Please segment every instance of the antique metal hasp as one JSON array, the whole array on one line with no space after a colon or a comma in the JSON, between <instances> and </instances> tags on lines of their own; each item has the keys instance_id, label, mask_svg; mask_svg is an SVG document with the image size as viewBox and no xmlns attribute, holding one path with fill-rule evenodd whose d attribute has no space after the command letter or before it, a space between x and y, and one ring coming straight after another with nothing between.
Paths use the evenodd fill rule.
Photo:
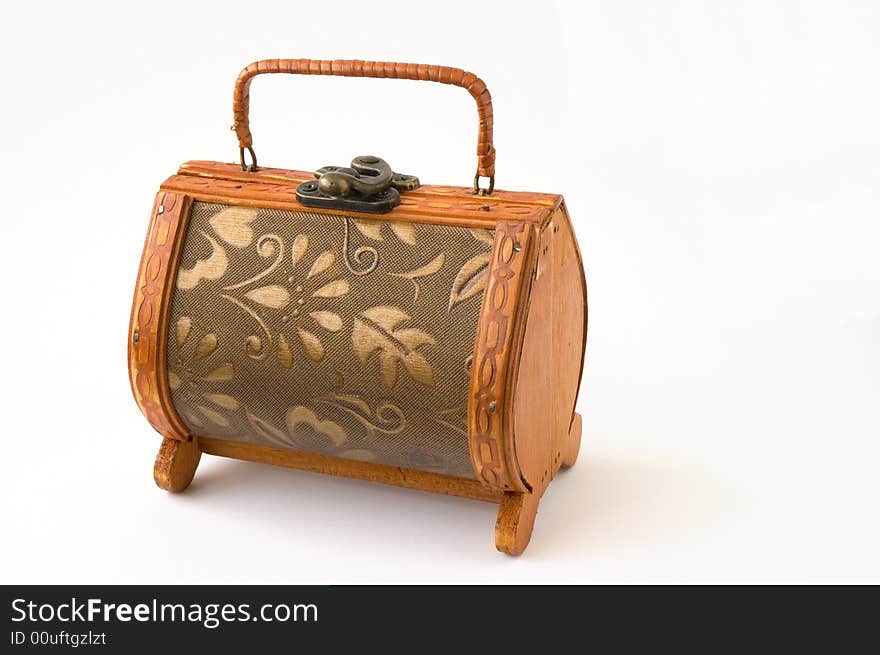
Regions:
<instances>
[{"instance_id":1,"label":"antique metal hasp","mask_svg":"<svg viewBox=\"0 0 880 655\"><path fill-rule=\"evenodd\" d=\"M400 192L417 189L420 185L418 178L411 175L395 173L387 162L376 156L359 156L352 160L350 167L326 166L316 171L316 180L301 183L296 190L296 195L300 203L306 206L374 213L386 213L400 203Z\"/></svg>"}]
</instances>

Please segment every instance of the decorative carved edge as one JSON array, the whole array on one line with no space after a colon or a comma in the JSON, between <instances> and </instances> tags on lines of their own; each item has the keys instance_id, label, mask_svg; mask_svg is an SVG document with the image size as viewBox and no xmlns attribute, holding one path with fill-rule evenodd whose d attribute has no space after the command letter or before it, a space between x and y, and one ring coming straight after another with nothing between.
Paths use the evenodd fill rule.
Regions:
<instances>
[{"instance_id":1,"label":"decorative carved edge","mask_svg":"<svg viewBox=\"0 0 880 655\"><path fill-rule=\"evenodd\" d=\"M416 191L405 193L399 206L384 215L364 214L373 220L401 221L491 228L500 220L544 224L561 201L561 196L520 192L519 193L499 191L489 196L476 196L465 188L425 186ZM168 178L162 185L161 189L193 196L209 202L271 208L292 211L311 211L296 200L294 182L314 179L313 175L301 172L276 169L264 172L246 173L228 171L220 164L199 163L204 165L184 164L178 173ZM353 215L351 211L321 209L320 212L337 215Z\"/></svg>"},{"instance_id":2,"label":"decorative carved edge","mask_svg":"<svg viewBox=\"0 0 880 655\"><path fill-rule=\"evenodd\" d=\"M522 297L528 291L531 274L534 269L533 228L527 223L499 222L496 227L495 240L478 325L469 387L468 420L469 446L472 464L478 479L495 489L504 490L529 491L521 477L513 443L510 378L523 335L522 325L524 317Z\"/></svg>"},{"instance_id":3,"label":"decorative carved edge","mask_svg":"<svg viewBox=\"0 0 880 655\"><path fill-rule=\"evenodd\" d=\"M135 288L128 337L129 378L133 395L141 411L153 427L165 437L185 441L190 439L189 433L177 414L171 401L168 385L166 351L168 315L173 282L190 213L191 197L160 190L155 200L150 224L145 241Z\"/></svg>"},{"instance_id":4,"label":"decorative carved edge","mask_svg":"<svg viewBox=\"0 0 880 655\"><path fill-rule=\"evenodd\" d=\"M275 168L261 166L254 172L243 172L238 164L233 164L203 160L191 160L179 166L178 175L199 176L238 182L262 182L287 185L297 187L301 182L314 179L314 172ZM496 189L489 195L475 196L472 186L464 187L460 186L424 184L415 190L406 193L410 197L432 196L437 200L450 196L477 201L484 201L492 206L505 204L516 205L521 204L543 206L554 210L559 207L563 197L559 194L524 191L512 191Z\"/></svg>"}]
</instances>

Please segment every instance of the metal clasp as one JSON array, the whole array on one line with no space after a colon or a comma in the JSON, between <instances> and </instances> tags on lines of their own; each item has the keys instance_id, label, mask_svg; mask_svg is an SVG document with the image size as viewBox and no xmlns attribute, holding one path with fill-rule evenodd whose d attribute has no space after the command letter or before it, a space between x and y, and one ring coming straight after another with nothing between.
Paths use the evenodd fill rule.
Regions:
<instances>
[{"instance_id":1,"label":"metal clasp","mask_svg":"<svg viewBox=\"0 0 880 655\"><path fill-rule=\"evenodd\" d=\"M296 195L300 203L307 206L337 209L347 209L352 211L372 213L386 213L400 203L400 193L418 188L420 183L417 177L393 172L389 164L379 157L371 156L361 156L353 159L349 167L328 166L318 169L315 174L318 179L301 183L296 190Z\"/></svg>"}]
</instances>

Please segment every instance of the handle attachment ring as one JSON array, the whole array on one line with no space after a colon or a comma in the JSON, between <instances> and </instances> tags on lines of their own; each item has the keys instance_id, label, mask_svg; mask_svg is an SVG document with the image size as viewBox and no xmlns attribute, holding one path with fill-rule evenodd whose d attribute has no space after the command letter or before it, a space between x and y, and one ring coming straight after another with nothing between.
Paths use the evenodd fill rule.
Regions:
<instances>
[{"instance_id":1,"label":"handle attachment ring","mask_svg":"<svg viewBox=\"0 0 880 655\"><path fill-rule=\"evenodd\" d=\"M482 196L491 195L494 189L495 181L495 175L489 176L489 184L487 188L480 187L480 176L479 169L474 177L473 190L474 195Z\"/></svg>"},{"instance_id":2,"label":"handle attachment ring","mask_svg":"<svg viewBox=\"0 0 880 655\"><path fill-rule=\"evenodd\" d=\"M240 161L242 170L246 172L254 172L257 168L257 159L254 150L250 145L245 147L240 147ZM252 164L247 165L245 159L245 151L249 152Z\"/></svg>"}]
</instances>

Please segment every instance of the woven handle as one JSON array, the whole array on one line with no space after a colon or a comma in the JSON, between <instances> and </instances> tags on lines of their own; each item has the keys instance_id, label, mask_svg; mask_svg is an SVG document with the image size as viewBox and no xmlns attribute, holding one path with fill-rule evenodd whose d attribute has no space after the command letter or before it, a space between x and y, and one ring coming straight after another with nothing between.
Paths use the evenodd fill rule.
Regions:
<instances>
[{"instance_id":1,"label":"woven handle","mask_svg":"<svg viewBox=\"0 0 880 655\"><path fill-rule=\"evenodd\" d=\"M478 163L475 187L480 177L494 178L495 151L492 138L493 122L493 112L490 94L484 82L473 74L460 69L433 65L345 60L274 59L254 62L241 71L236 81L233 100L234 122L233 126L238 138L244 168L244 150L248 149L253 160L250 171L256 166L252 145L253 141L249 126L249 89L251 81L257 74L278 73L404 79L429 81L455 85L466 89L476 100L479 118L479 126L477 152Z\"/></svg>"}]
</instances>

